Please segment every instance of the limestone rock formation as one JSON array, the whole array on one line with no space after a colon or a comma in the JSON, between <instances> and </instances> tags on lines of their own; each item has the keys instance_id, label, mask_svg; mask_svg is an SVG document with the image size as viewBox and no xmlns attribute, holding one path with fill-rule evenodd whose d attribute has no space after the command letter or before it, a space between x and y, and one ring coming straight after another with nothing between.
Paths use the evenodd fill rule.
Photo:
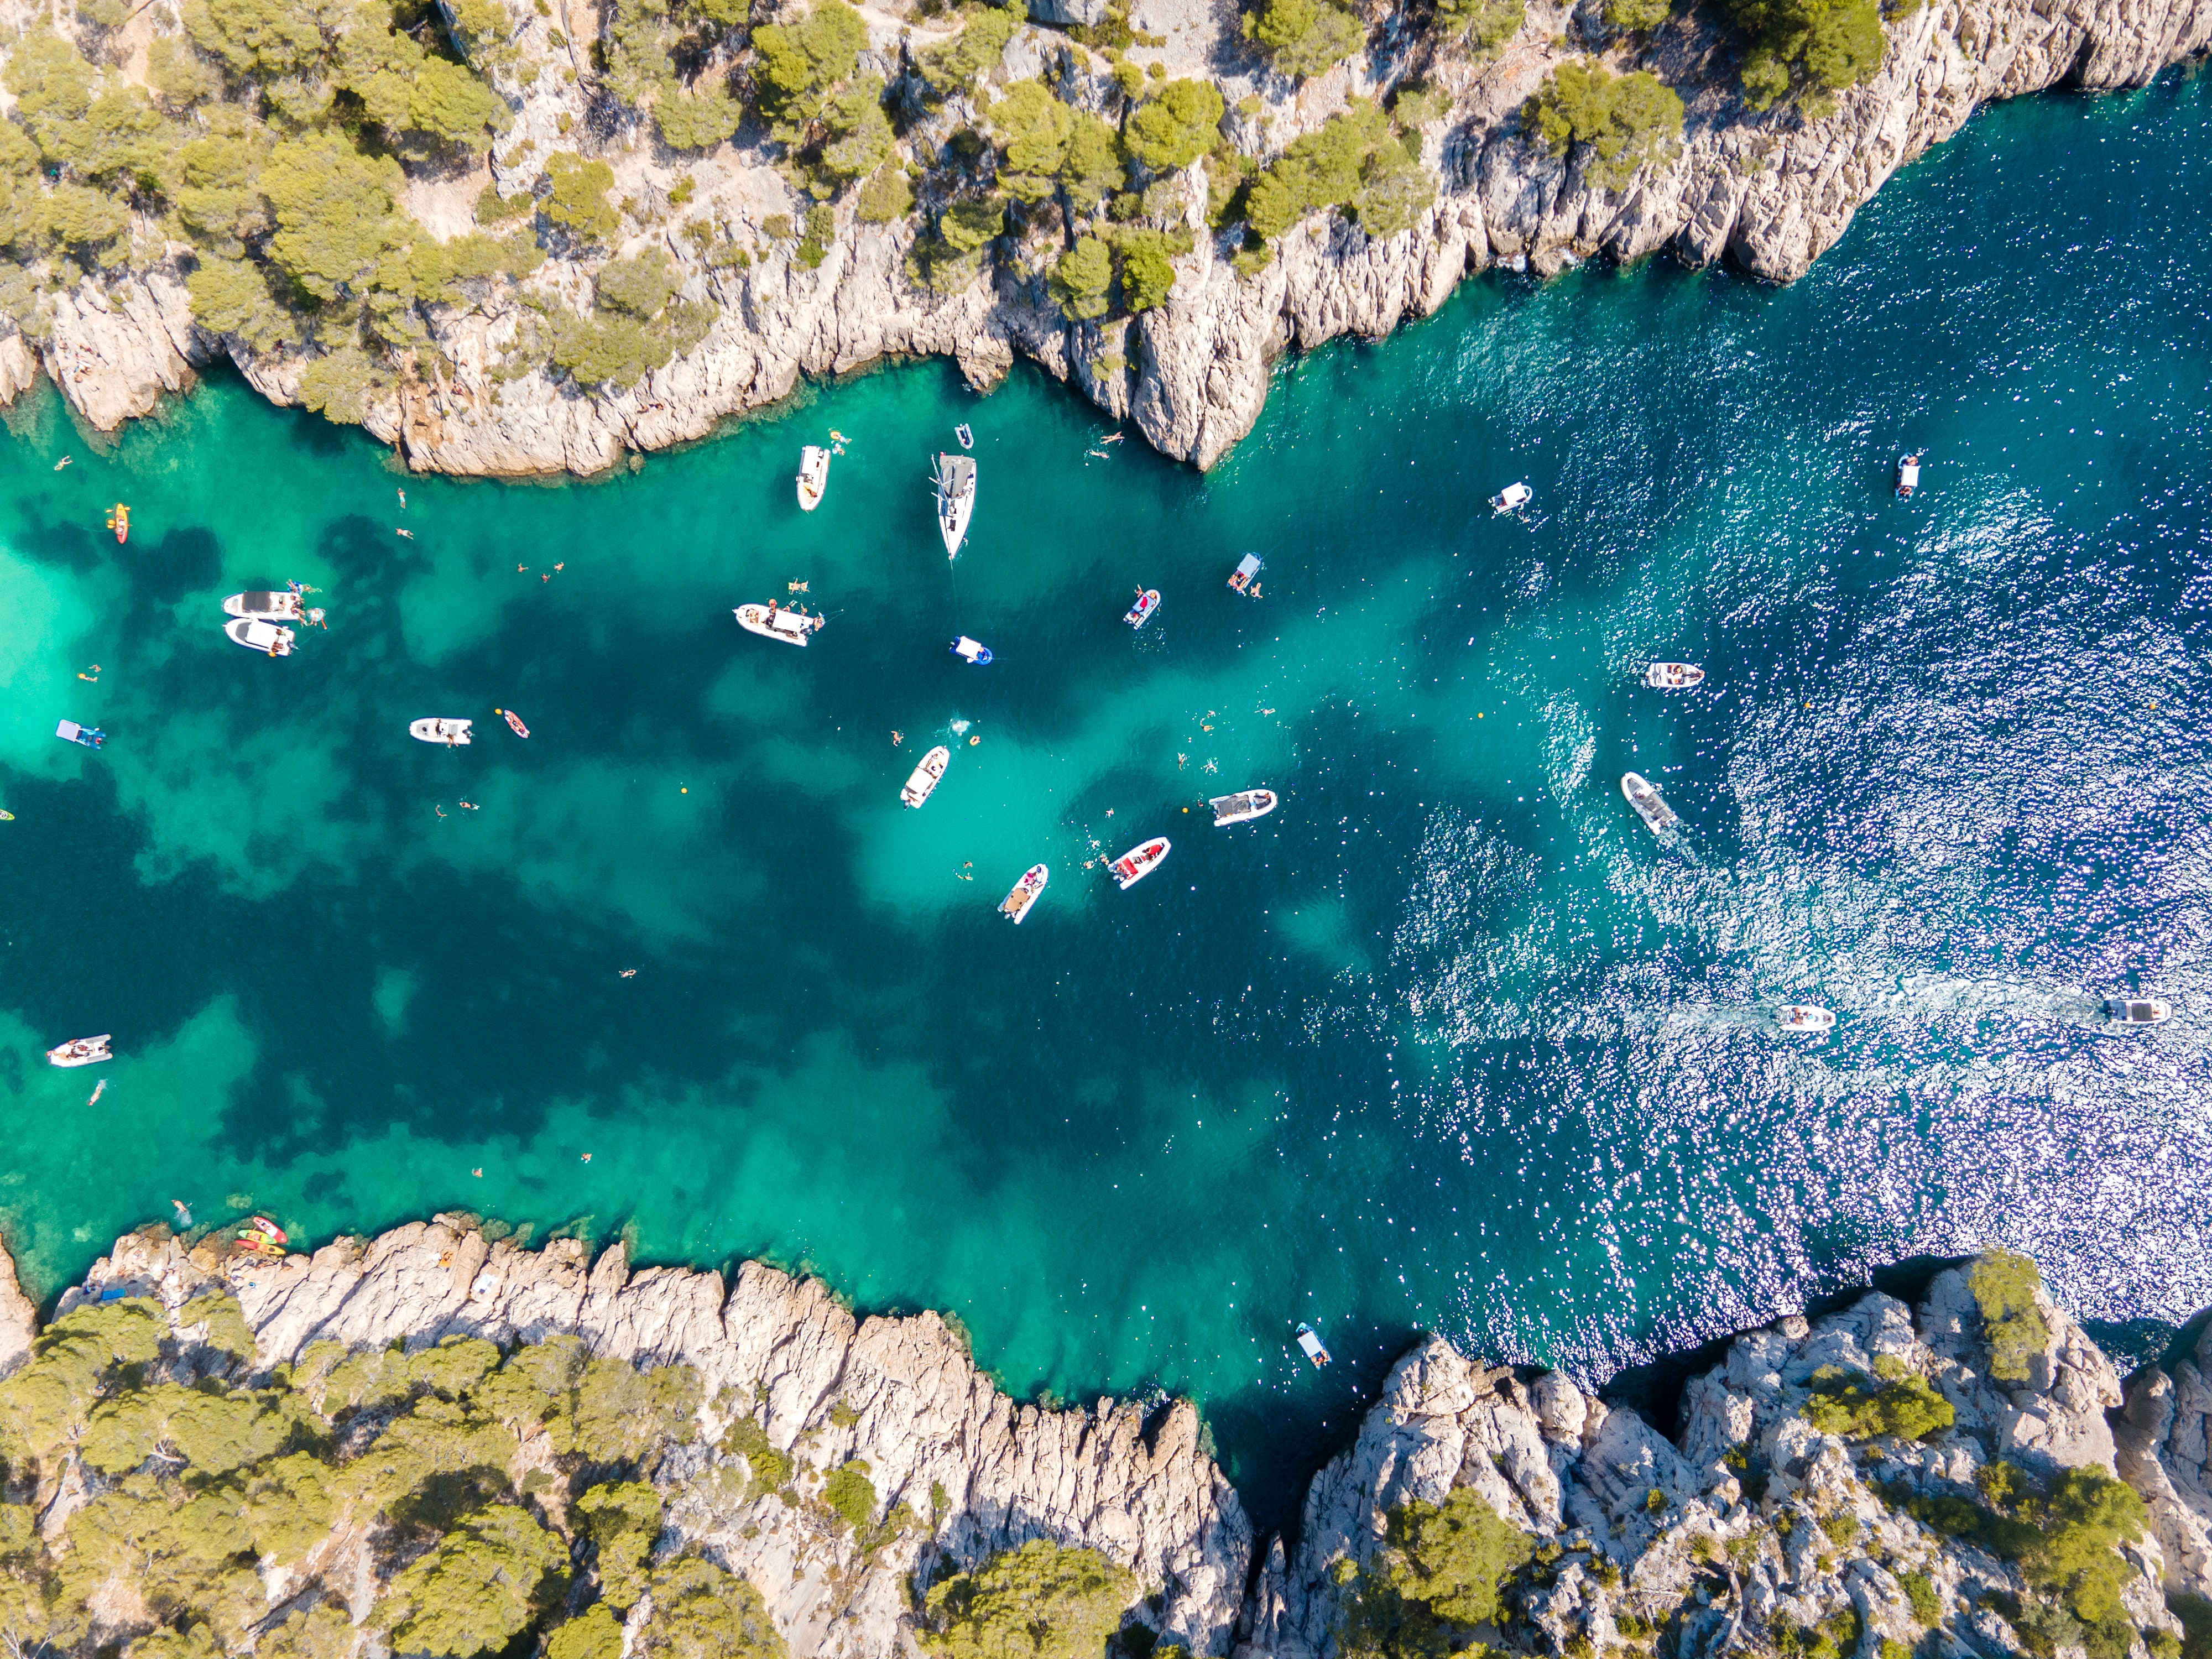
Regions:
<instances>
[{"instance_id":1,"label":"limestone rock formation","mask_svg":"<svg viewBox=\"0 0 2212 1659\"><path fill-rule=\"evenodd\" d=\"M2145 1499L2171 1576L2193 1594L2212 1596L2212 1328L2208 1328L2190 1354L2170 1369L2148 1365L2130 1379L2116 1437L2117 1468Z\"/></svg>"}]
</instances>

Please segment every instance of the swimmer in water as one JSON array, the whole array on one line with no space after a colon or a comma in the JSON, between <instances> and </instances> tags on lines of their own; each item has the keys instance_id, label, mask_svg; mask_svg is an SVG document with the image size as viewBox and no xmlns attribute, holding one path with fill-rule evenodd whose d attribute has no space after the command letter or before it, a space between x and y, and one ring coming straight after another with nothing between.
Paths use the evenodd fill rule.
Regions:
<instances>
[{"instance_id":1,"label":"swimmer in water","mask_svg":"<svg viewBox=\"0 0 2212 1659\"><path fill-rule=\"evenodd\" d=\"M173 1199L172 1203L180 1225L188 1229L193 1224L191 1213L188 1206L181 1200Z\"/></svg>"},{"instance_id":2,"label":"swimmer in water","mask_svg":"<svg viewBox=\"0 0 2212 1659\"><path fill-rule=\"evenodd\" d=\"M619 970L620 976L625 979L635 977L639 969L633 968Z\"/></svg>"},{"instance_id":3,"label":"swimmer in water","mask_svg":"<svg viewBox=\"0 0 2212 1659\"><path fill-rule=\"evenodd\" d=\"M93 1093L87 1104L96 1104L107 1085L107 1079L102 1078L98 1082Z\"/></svg>"},{"instance_id":4,"label":"swimmer in water","mask_svg":"<svg viewBox=\"0 0 2212 1659\"><path fill-rule=\"evenodd\" d=\"M401 538L408 539L414 539L411 531L403 528L397 528L394 532Z\"/></svg>"},{"instance_id":5,"label":"swimmer in water","mask_svg":"<svg viewBox=\"0 0 2212 1659\"><path fill-rule=\"evenodd\" d=\"M73 461L73 456L65 456L58 460L52 470L57 472L70 466Z\"/></svg>"},{"instance_id":6,"label":"swimmer in water","mask_svg":"<svg viewBox=\"0 0 2212 1659\"><path fill-rule=\"evenodd\" d=\"M902 742L902 734L895 729L891 734L891 740L896 747Z\"/></svg>"},{"instance_id":7,"label":"swimmer in water","mask_svg":"<svg viewBox=\"0 0 2212 1659\"><path fill-rule=\"evenodd\" d=\"M438 817L442 819L447 817L444 812L441 806L434 803L434 810Z\"/></svg>"},{"instance_id":8,"label":"swimmer in water","mask_svg":"<svg viewBox=\"0 0 2212 1659\"><path fill-rule=\"evenodd\" d=\"M101 668L100 665L93 665L86 671L80 672L76 677L81 680L94 683L97 682Z\"/></svg>"},{"instance_id":9,"label":"swimmer in water","mask_svg":"<svg viewBox=\"0 0 2212 1659\"><path fill-rule=\"evenodd\" d=\"M400 507L404 510L406 506L406 499L404 488L398 488L398 496Z\"/></svg>"},{"instance_id":10,"label":"swimmer in water","mask_svg":"<svg viewBox=\"0 0 2212 1659\"><path fill-rule=\"evenodd\" d=\"M477 805L463 799L458 803L463 810L474 811L480 810Z\"/></svg>"}]
</instances>

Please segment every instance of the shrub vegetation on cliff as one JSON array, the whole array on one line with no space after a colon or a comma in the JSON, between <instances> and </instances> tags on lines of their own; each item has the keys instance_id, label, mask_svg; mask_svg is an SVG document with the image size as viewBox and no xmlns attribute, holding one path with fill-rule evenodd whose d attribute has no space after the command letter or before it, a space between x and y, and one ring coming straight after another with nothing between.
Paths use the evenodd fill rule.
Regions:
<instances>
[{"instance_id":1,"label":"shrub vegetation on cliff","mask_svg":"<svg viewBox=\"0 0 2212 1659\"><path fill-rule=\"evenodd\" d=\"M1615 76L1595 61L1562 64L1527 102L1523 118L1554 156L1566 156L1576 144L1589 147L1588 179L1608 190L1624 190L1644 166L1665 164L1680 154L1683 119L1683 102L1672 88L1645 70Z\"/></svg>"},{"instance_id":2,"label":"shrub vegetation on cliff","mask_svg":"<svg viewBox=\"0 0 2212 1659\"><path fill-rule=\"evenodd\" d=\"M2044 1351L2050 1340L2049 1328L2037 1304L2036 1293L2040 1285L2039 1272L2030 1257L1999 1249L1978 1257L1969 1272L1968 1287L1984 1319L1984 1334L1990 1352L1990 1376L2002 1382L2021 1382L2028 1378L2032 1361Z\"/></svg>"},{"instance_id":3,"label":"shrub vegetation on cliff","mask_svg":"<svg viewBox=\"0 0 2212 1659\"><path fill-rule=\"evenodd\" d=\"M1241 32L1256 46L1273 69L1297 79L1319 75L1355 52L1364 43L1365 31L1357 16L1329 0L1264 0L1258 9L1243 15Z\"/></svg>"},{"instance_id":4,"label":"shrub vegetation on cliff","mask_svg":"<svg viewBox=\"0 0 2212 1659\"><path fill-rule=\"evenodd\" d=\"M1414 1501L1389 1513L1385 1547L1364 1570L1346 1558L1335 1569L1340 1594L1338 1645L1346 1659L1407 1659L1460 1650L1475 1627L1499 1620L1503 1609L1501 1593L1507 1580L1534 1558L1535 1540L1505 1522L1473 1487L1459 1486L1439 1505Z\"/></svg>"},{"instance_id":5,"label":"shrub vegetation on cliff","mask_svg":"<svg viewBox=\"0 0 2212 1659\"><path fill-rule=\"evenodd\" d=\"M1092 1549L1064 1546L1041 1539L994 1556L974 1571L949 1577L929 1589L920 1640L928 1650L959 1659L1097 1659L1138 1594L1133 1577Z\"/></svg>"},{"instance_id":6,"label":"shrub vegetation on cliff","mask_svg":"<svg viewBox=\"0 0 2212 1659\"><path fill-rule=\"evenodd\" d=\"M1814 1392L1802 1411L1806 1420L1822 1431L1858 1440L1885 1436L1915 1441L1954 1423L1955 1411L1951 1403L1891 1354L1876 1355L1874 1378L1833 1366L1822 1366L1812 1377Z\"/></svg>"},{"instance_id":7,"label":"shrub vegetation on cliff","mask_svg":"<svg viewBox=\"0 0 2212 1659\"><path fill-rule=\"evenodd\" d=\"M1723 0L1723 12L1747 39L1747 51L1739 76L1747 105L1760 112L1784 99L1793 99L1810 116L1827 113L1834 93L1871 78L1880 70L1886 47L1880 0Z\"/></svg>"},{"instance_id":8,"label":"shrub vegetation on cliff","mask_svg":"<svg viewBox=\"0 0 2212 1659\"><path fill-rule=\"evenodd\" d=\"M1252 183L1246 204L1247 222L1261 238L1277 238L1311 213L1341 208L1370 236L1387 236L1403 231L1435 198L1436 179L1419 163L1418 135L1396 131L1391 118L1369 100L1353 100L1348 110L1327 120L1321 128L1297 139Z\"/></svg>"}]
</instances>

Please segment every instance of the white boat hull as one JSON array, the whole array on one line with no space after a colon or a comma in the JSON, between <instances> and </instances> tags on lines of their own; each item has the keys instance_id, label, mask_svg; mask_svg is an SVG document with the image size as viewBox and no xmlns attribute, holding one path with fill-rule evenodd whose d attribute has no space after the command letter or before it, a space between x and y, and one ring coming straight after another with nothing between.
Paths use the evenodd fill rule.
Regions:
<instances>
[{"instance_id":1,"label":"white boat hull","mask_svg":"<svg viewBox=\"0 0 2212 1659\"><path fill-rule=\"evenodd\" d=\"M1210 799L1207 804L1215 812L1214 827L1223 827L1249 821L1268 814L1275 809L1279 800L1273 793L1264 788L1256 788Z\"/></svg>"},{"instance_id":2,"label":"white boat hull","mask_svg":"<svg viewBox=\"0 0 2212 1659\"><path fill-rule=\"evenodd\" d=\"M763 604L750 603L736 607L732 613L742 627L756 635L804 647L811 632L820 629L826 618L809 616L805 611L771 607Z\"/></svg>"},{"instance_id":3,"label":"white boat hull","mask_svg":"<svg viewBox=\"0 0 2212 1659\"><path fill-rule=\"evenodd\" d=\"M1806 1034L1823 1032L1832 1029L1836 1023L1836 1015L1827 1009L1810 1005L1789 1005L1778 1011L1778 1024L1784 1031Z\"/></svg>"},{"instance_id":4,"label":"white boat hull","mask_svg":"<svg viewBox=\"0 0 2212 1659\"><path fill-rule=\"evenodd\" d=\"M274 657L286 656L291 653L295 637L293 629L257 617L240 617L226 623L224 629L225 635L240 647Z\"/></svg>"},{"instance_id":5,"label":"white boat hull","mask_svg":"<svg viewBox=\"0 0 2212 1659\"><path fill-rule=\"evenodd\" d=\"M286 592L248 592L230 595L222 601L222 608L227 616L236 618L260 617L280 621L299 622L305 619L305 609L298 593Z\"/></svg>"},{"instance_id":6,"label":"white boat hull","mask_svg":"<svg viewBox=\"0 0 2212 1659\"><path fill-rule=\"evenodd\" d=\"M109 1034L103 1034L96 1036L70 1041L47 1051L46 1057L52 1065L65 1069L106 1062L112 1059Z\"/></svg>"},{"instance_id":7,"label":"white boat hull","mask_svg":"<svg viewBox=\"0 0 2212 1659\"><path fill-rule=\"evenodd\" d=\"M1110 863L1109 868L1121 890L1126 890L1155 870L1171 850L1171 843L1164 838L1157 838L1137 846Z\"/></svg>"},{"instance_id":8,"label":"white boat hull","mask_svg":"<svg viewBox=\"0 0 2212 1659\"><path fill-rule=\"evenodd\" d=\"M410 722L409 734L418 741L449 746L461 746L471 744L471 720L426 717Z\"/></svg>"},{"instance_id":9,"label":"white boat hull","mask_svg":"<svg viewBox=\"0 0 2212 1659\"><path fill-rule=\"evenodd\" d=\"M1135 630L1143 629L1156 612L1160 602L1160 595L1158 590L1141 590L1139 594L1136 602L1124 616L1123 621Z\"/></svg>"},{"instance_id":10,"label":"white boat hull","mask_svg":"<svg viewBox=\"0 0 2212 1659\"><path fill-rule=\"evenodd\" d=\"M938 520L949 561L956 558L972 518L977 485L976 464L968 456L940 453L933 478L936 488Z\"/></svg>"},{"instance_id":11,"label":"white boat hull","mask_svg":"<svg viewBox=\"0 0 2212 1659\"><path fill-rule=\"evenodd\" d=\"M1016 925L1020 924L1042 893L1048 881L1048 867L1039 863L1026 872L1001 903L1000 911Z\"/></svg>"},{"instance_id":12,"label":"white boat hull","mask_svg":"<svg viewBox=\"0 0 2212 1659\"><path fill-rule=\"evenodd\" d=\"M1621 785L1624 794L1643 821L1656 834L1675 827L1680 821L1653 786L1638 774L1631 772L1623 775Z\"/></svg>"},{"instance_id":13,"label":"white boat hull","mask_svg":"<svg viewBox=\"0 0 2212 1659\"><path fill-rule=\"evenodd\" d=\"M1686 689L1698 685L1705 677L1705 671L1698 665L1674 662L1654 662L1647 669L1644 681L1645 686L1656 689Z\"/></svg>"},{"instance_id":14,"label":"white boat hull","mask_svg":"<svg viewBox=\"0 0 2212 1659\"><path fill-rule=\"evenodd\" d=\"M1495 513L1509 513L1518 509L1532 498L1533 491L1525 483L1516 483L1508 486L1498 495L1491 498L1490 502Z\"/></svg>"},{"instance_id":15,"label":"white boat hull","mask_svg":"<svg viewBox=\"0 0 2212 1659\"><path fill-rule=\"evenodd\" d=\"M901 789L901 800L908 807L918 808L924 805L941 780L949 764L951 750L942 744L933 748L923 757Z\"/></svg>"},{"instance_id":16,"label":"white boat hull","mask_svg":"<svg viewBox=\"0 0 2212 1659\"><path fill-rule=\"evenodd\" d=\"M820 503L824 494L831 456L829 449L811 445L803 447L801 465L796 481L798 504L803 511L812 512Z\"/></svg>"}]
</instances>

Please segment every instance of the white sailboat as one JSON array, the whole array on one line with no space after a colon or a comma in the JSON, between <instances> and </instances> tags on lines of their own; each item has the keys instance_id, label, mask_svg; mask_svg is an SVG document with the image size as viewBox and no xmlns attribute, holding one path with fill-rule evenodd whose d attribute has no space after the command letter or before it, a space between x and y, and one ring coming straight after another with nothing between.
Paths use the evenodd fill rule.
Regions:
<instances>
[{"instance_id":1,"label":"white sailboat","mask_svg":"<svg viewBox=\"0 0 2212 1659\"><path fill-rule=\"evenodd\" d=\"M969 526L976 494L976 465L970 456L939 453L932 477L936 491L938 520L949 559L956 558Z\"/></svg>"},{"instance_id":2,"label":"white sailboat","mask_svg":"<svg viewBox=\"0 0 2212 1659\"><path fill-rule=\"evenodd\" d=\"M804 647L808 643L809 635L824 624L827 617L810 616L802 610L785 609L774 600L766 604L749 603L734 608L733 615L743 628L757 635Z\"/></svg>"},{"instance_id":3,"label":"white sailboat","mask_svg":"<svg viewBox=\"0 0 2212 1659\"><path fill-rule=\"evenodd\" d=\"M924 805L941 780L949 764L951 750L938 744L927 752L901 788L901 800L908 807L918 808Z\"/></svg>"},{"instance_id":4,"label":"white sailboat","mask_svg":"<svg viewBox=\"0 0 2212 1659\"><path fill-rule=\"evenodd\" d=\"M801 465L796 480L798 502L803 511L811 512L820 504L823 495L831 456L828 448L810 445L803 447Z\"/></svg>"}]
</instances>

